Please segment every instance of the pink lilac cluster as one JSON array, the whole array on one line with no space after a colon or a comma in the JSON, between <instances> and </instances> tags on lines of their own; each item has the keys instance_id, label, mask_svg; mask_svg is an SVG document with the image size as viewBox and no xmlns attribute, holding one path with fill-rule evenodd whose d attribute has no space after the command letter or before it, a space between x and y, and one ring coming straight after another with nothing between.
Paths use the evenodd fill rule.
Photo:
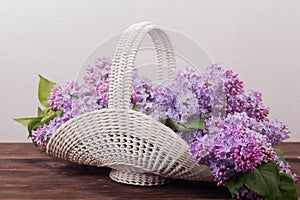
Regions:
<instances>
[{"instance_id":1,"label":"pink lilac cluster","mask_svg":"<svg viewBox=\"0 0 300 200\"><path fill-rule=\"evenodd\" d=\"M230 114L224 119L220 117L213 117L206 120L206 130L202 137L197 138L191 145L192 153L193 157L198 163L207 165L211 168L215 176L215 179L219 185L225 185L225 181L229 179L236 172L244 172L255 169L259 164L266 163L274 159L275 154L270 143L267 142L267 137L256 131L251 128L253 120L244 113L237 113L235 114Z\"/></svg>"}]
</instances>

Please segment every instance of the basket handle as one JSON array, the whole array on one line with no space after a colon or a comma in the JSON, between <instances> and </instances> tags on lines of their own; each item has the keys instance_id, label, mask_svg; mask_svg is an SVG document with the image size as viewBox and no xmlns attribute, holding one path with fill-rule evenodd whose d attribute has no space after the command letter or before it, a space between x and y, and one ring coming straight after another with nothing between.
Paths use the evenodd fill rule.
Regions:
<instances>
[{"instance_id":1,"label":"basket handle","mask_svg":"<svg viewBox=\"0 0 300 200\"><path fill-rule=\"evenodd\" d=\"M154 44L156 50L158 65L158 70L157 77L160 81L173 79L174 72L176 68L174 52L170 41L168 37L165 32L155 25L149 22L143 22L132 25L123 33L114 55L111 68L110 75L109 95L108 106L110 108L117 108L130 109L130 100L132 92L132 83L133 67L136 57L139 48L146 35L149 34Z\"/></svg>"}]
</instances>

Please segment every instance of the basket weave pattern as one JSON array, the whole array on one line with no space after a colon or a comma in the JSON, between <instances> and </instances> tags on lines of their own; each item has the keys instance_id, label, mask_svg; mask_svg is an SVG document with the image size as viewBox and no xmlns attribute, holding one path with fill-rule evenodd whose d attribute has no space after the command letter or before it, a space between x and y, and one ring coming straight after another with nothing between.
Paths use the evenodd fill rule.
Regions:
<instances>
[{"instance_id":1,"label":"basket weave pattern","mask_svg":"<svg viewBox=\"0 0 300 200\"><path fill-rule=\"evenodd\" d=\"M78 116L70 120L60 127L54 135L50 139L46 147L47 153L55 157L75 163L101 167L111 167L110 178L118 182L129 184L150 186L163 184L173 179L212 181L213 177L212 173L207 166L197 164L191 157L190 149L188 144L169 128L149 116L139 112L135 111L130 108L130 101L132 90L132 77L134 61L141 43L147 34L151 35L157 54L157 60L159 64L157 76L159 80L172 80L175 67L176 67L172 46L168 37L163 31L156 26L148 22L144 22L133 25L126 30L121 39L115 53L113 60L110 74L109 97L108 108L101 109Z\"/></svg>"}]
</instances>

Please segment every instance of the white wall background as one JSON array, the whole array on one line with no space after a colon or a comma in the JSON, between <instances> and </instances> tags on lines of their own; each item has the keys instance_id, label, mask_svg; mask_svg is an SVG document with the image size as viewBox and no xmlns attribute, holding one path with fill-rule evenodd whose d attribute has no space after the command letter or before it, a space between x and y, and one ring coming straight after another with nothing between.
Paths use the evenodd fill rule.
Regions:
<instances>
[{"instance_id":1,"label":"white wall background","mask_svg":"<svg viewBox=\"0 0 300 200\"><path fill-rule=\"evenodd\" d=\"M0 142L19 142L28 141L26 129L11 119L17 117L31 116L36 114L38 73L52 80L63 82L75 78L78 68L92 49L107 38L122 31L132 24L140 21L149 20L164 27L179 31L193 38L205 47L215 61L227 66L238 72L248 88L253 88L262 92L265 104L271 107L271 118L279 118L289 125L292 132L291 141L300 141L300 65L300 1L295 0L285 1L276 1L272 0L262 1L258 0L250 1L224 1L212 0L208 1L168 0L139 0L134 1L112 0L88 0L84 1L66 0L49 0L45 1L31 0L15 0L5 1L1 0L0 5L0 78L1 95L0 106Z\"/></svg>"}]
</instances>

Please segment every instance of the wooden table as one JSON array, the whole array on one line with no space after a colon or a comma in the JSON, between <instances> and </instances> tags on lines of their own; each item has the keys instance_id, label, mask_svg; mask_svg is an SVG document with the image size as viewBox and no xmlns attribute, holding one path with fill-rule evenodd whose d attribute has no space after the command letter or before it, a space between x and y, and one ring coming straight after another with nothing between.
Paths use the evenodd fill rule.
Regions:
<instances>
[{"instance_id":1,"label":"wooden table","mask_svg":"<svg viewBox=\"0 0 300 200\"><path fill-rule=\"evenodd\" d=\"M108 176L109 169L74 165L66 162L53 159L44 153L40 153L32 144L26 143L0 143L0 199L106 199L110 200L115 199L152 199L150 200L165 199L229 199L230 195L227 189L218 187L213 183L180 181L178 180L167 185L150 187L128 186L111 181ZM286 153L286 158L291 165L294 172L300 175L300 143L286 143L278 147ZM300 197L300 184L298 181L297 185L298 193L298 197Z\"/></svg>"}]
</instances>

